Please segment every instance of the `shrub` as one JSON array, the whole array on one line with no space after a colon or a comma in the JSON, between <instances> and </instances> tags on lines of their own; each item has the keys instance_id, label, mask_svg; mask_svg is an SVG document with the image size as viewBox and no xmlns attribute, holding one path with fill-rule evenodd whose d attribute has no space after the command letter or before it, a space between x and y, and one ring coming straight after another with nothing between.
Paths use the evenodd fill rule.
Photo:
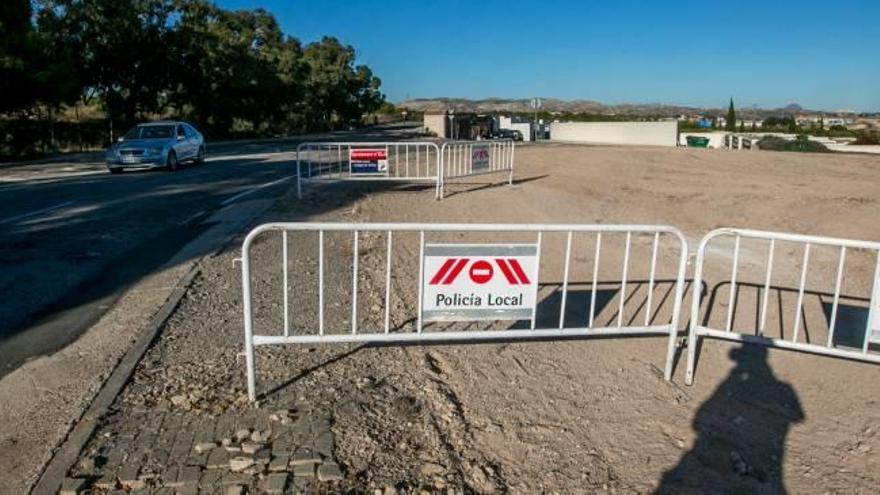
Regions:
<instances>
[{"instance_id":1,"label":"shrub","mask_svg":"<svg viewBox=\"0 0 880 495\"><path fill-rule=\"evenodd\" d=\"M762 150L800 152L831 152L824 145L818 142L809 140L806 135L800 135L795 140L791 141L775 136L766 136L758 142L758 148Z\"/></svg>"}]
</instances>

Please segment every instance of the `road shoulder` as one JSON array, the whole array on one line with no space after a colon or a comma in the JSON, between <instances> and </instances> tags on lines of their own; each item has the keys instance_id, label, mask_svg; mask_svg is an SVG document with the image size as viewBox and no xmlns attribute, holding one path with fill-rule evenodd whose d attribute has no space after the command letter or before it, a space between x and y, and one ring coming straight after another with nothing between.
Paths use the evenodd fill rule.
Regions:
<instances>
[{"instance_id":1,"label":"road shoulder","mask_svg":"<svg viewBox=\"0 0 880 495\"><path fill-rule=\"evenodd\" d=\"M27 493L83 415L131 347L150 326L174 293L199 262L201 252L212 254L271 204L271 200L261 199L234 204L204 221L216 223L201 236L186 246L161 269L131 287L107 313L75 342L56 353L32 360L0 380L0 396L19 399L0 403L0 424L18 426L0 430L0 465L6 466L2 493Z\"/></svg>"}]
</instances>

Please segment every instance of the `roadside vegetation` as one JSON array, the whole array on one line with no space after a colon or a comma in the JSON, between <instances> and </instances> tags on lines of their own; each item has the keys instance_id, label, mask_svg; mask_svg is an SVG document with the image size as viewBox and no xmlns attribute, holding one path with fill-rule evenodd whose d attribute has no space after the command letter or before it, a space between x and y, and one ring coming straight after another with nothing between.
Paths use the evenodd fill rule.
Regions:
<instances>
[{"instance_id":1,"label":"roadside vegetation","mask_svg":"<svg viewBox=\"0 0 880 495\"><path fill-rule=\"evenodd\" d=\"M273 136L360 126L368 116L394 113L384 103L379 80L366 65L356 64L355 49L329 36L307 45L284 33L273 15L262 9L229 11L202 0L4 0L0 10L0 157L32 156L62 149L88 149L102 146L137 122L158 118L180 118L193 122L212 139Z\"/></svg>"},{"instance_id":2,"label":"roadside vegetation","mask_svg":"<svg viewBox=\"0 0 880 495\"><path fill-rule=\"evenodd\" d=\"M821 143L810 140L807 135L802 134L793 140L789 140L776 136L765 136L758 142L758 146L761 150L780 151L805 152L832 152L828 148Z\"/></svg>"}]
</instances>

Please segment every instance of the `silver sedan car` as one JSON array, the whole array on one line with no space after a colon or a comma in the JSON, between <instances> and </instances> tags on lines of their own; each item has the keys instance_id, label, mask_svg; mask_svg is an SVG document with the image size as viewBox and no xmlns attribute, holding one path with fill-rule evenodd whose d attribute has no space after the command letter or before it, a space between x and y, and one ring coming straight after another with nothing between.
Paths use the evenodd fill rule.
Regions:
<instances>
[{"instance_id":1,"label":"silver sedan car","mask_svg":"<svg viewBox=\"0 0 880 495\"><path fill-rule=\"evenodd\" d=\"M129 131L107 150L106 155L107 167L111 173L118 173L126 169L141 169L164 168L170 171L178 170L182 162L191 160L195 163L204 163L206 152L204 137L195 128L184 122L165 121L138 125Z\"/></svg>"}]
</instances>

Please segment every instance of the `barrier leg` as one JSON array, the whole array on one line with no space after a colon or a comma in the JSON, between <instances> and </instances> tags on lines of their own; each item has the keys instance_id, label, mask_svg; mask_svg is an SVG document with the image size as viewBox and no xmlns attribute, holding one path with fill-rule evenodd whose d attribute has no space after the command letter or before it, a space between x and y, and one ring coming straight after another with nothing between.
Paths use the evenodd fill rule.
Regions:
<instances>
[{"instance_id":1,"label":"barrier leg","mask_svg":"<svg viewBox=\"0 0 880 495\"><path fill-rule=\"evenodd\" d=\"M671 381L673 372L673 364L676 347L677 334L677 330L674 325L670 331L670 335L668 340L667 353L664 371L664 379L667 381Z\"/></svg>"},{"instance_id":2,"label":"barrier leg","mask_svg":"<svg viewBox=\"0 0 880 495\"><path fill-rule=\"evenodd\" d=\"M702 292L702 272L705 246L704 241L700 245L697 252L695 277L692 286L692 307L687 340L688 347L687 364L685 380L686 385L692 385L693 381L698 337L696 330L698 323Z\"/></svg>"},{"instance_id":3,"label":"barrier leg","mask_svg":"<svg viewBox=\"0 0 880 495\"><path fill-rule=\"evenodd\" d=\"M246 372L247 377L248 399L251 404L256 404L255 370L253 336L252 322L251 287L249 273L249 250L246 243L242 253L242 289L244 316L244 329Z\"/></svg>"},{"instance_id":4,"label":"barrier leg","mask_svg":"<svg viewBox=\"0 0 880 495\"><path fill-rule=\"evenodd\" d=\"M510 161L509 165L510 169L508 181L508 185L512 185L513 177L514 166L515 152L515 144L511 143L510 156Z\"/></svg>"}]
</instances>

